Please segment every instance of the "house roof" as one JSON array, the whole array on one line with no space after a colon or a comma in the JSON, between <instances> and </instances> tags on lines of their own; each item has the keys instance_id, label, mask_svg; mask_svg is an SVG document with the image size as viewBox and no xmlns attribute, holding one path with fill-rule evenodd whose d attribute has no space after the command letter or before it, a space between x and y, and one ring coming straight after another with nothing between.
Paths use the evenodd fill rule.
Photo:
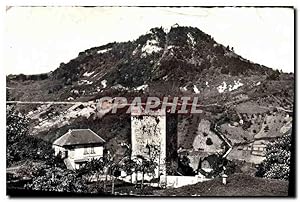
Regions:
<instances>
[{"instance_id":1,"label":"house roof","mask_svg":"<svg viewBox=\"0 0 300 202\"><path fill-rule=\"evenodd\" d=\"M65 134L53 142L53 145L64 146L79 145L90 144L105 143L105 140L103 139L90 129L71 129Z\"/></svg>"}]
</instances>

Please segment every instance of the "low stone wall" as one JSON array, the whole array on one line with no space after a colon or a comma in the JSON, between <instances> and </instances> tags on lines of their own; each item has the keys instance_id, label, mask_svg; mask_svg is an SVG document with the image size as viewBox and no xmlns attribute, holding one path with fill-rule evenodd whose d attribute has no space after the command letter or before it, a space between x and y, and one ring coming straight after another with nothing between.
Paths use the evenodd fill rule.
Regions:
<instances>
[{"instance_id":1,"label":"low stone wall","mask_svg":"<svg viewBox=\"0 0 300 202\"><path fill-rule=\"evenodd\" d=\"M161 179L160 182L165 180L167 181L167 188L176 188L188 185L196 184L197 183L210 180L210 178L206 178L205 176L201 175L198 175L194 176L162 176L160 177L165 179ZM131 183L135 183L135 174L133 174L132 178L129 176L124 177L120 177L118 178L122 180ZM153 187L157 187L158 185L158 183L149 183L145 182L145 184L147 184ZM148 177L150 176L145 175L145 181L147 180L151 180L152 178ZM141 180L142 177L139 173L138 178L138 180ZM160 183L160 186L164 187L166 186L164 186Z\"/></svg>"},{"instance_id":2,"label":"low stone wall","mask_svg":"<svg viewBox=\"0 0 300 202\"><path fill-rule=\"evenodd\" d=\"M202 176L167 176L167 188L169 187L176 188L188 185L195 184L199 182L207 181L211 179L207 178L206 178Z\"/></svg>"}]
</instances>

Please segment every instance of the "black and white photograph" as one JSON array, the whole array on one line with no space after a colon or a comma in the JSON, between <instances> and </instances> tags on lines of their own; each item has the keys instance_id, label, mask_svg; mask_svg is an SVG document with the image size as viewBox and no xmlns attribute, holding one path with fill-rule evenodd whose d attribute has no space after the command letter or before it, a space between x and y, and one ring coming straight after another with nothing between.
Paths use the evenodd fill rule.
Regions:
<instances>
[{"instance_id":1,"label":"black and white photograph","mask_svg":"<svg viewBox=\"0 0 300 202\"><path fill-rule=\"evenodd\" d=\"M229 197L295 197L296 159L295 122L295 20L296 8L287 6L251 7L227 6L211 7L189 6L144 6L6 6L4 33L4 67L6 82L6 194L9 197L108 197L112 198L131 197Z\"/></svg>"}]
</instances>

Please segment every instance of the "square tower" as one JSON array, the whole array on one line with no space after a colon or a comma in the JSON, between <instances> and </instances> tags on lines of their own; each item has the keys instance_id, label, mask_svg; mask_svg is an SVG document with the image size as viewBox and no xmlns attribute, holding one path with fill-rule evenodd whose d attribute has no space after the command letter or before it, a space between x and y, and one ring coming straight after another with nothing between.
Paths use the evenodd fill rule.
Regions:
<instances>
[{"instance_id":1,"label":"square tower","mask_svg":"<svg viewBox=\"0 0 300 202\"><path fill-rule=\"evenodd\" d=\"M148 180L149 181L153 179L158 179L160 186L165 186L166 182L166 129L167 131L166 122L166 115L165 111L157 110L158 111L142 112L135 111L131 113L131 134L132 154L131 158L134 159L140 156L154 162L158 165L155 169L154 176L146 173L144 176L144 180ZM139 173L138 176L133 177L134 179L141 180L142 174Z\"/></svg>"}]
</instances>

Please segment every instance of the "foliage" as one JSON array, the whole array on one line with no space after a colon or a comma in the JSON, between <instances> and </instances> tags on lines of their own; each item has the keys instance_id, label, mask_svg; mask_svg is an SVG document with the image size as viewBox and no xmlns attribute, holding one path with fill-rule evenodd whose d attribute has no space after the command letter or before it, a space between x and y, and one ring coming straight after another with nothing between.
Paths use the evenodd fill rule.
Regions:
<instances>
[{"instance_id":1,"label":"foliage","mask_svg":"<svg viewBox=\"0 0 300 202\"><path fill-rule=\"evenodd\" d=\"M271 74L268 75L266 79L269 80L279 80L280 74L279 70L274 70L276 71L272 71Z\"/></svg>"},{"instance_id":2,"label":"foliage","mask_svg":"<svg viewBox=\"0 0 300 202\"><path fill-rule=\"evenodd\" d=\"M76 171L80 175L78 176L83 176L88 180L86 181L91 182L94 176L95 177L98 179L101 174L104 174L104 170L107 164L105 160L106 159L101 158L99 159L92 159L92 160L87 162L83 167Z\"/></svg>"},{"instance_id":3,"label":"foliage","mask_svg":"<svg viewBox=\"0 0 300 202\"><path fill-rule=\"evenodd\" d=\"M132 174L139 171L140 170L139 167L137 159L135 158L132 159L131 156L126 156L128 157L125 157L119 165L120 169L125 172L127 176L132 176Z\"/></svg>"},{"instance_id":4,"label":"foliage","mask_svg":"<svg viewBox=\"0 0 300 202\"><path fill-rule=\"evenodd\" d=\"M144 187L144 178L145 174L148 174L150 176L154 177L155 175L155 170L158 166L158 163L157 163L155 158L145 158L144 156L138 155L134 158L135 165L134 163L135 167L136 177L140 171L142 174L142 176L141 189L145 188ZM136 182L137 184L137 180L136 178Z\"/></svg>"},{"instance_id":5,"label":"foliage","mask_svg":"<svg viewBox=\"0 0 300 202\"><path fill-rule=\"evenodd\" d=\"M48 78L49 78L49 77L48 73L42 73L42 74L26 75L22 74L16 75L9 75L8 78L12 80L19 81L31 80L35 81L44 80Z\"/></svg>"},{"instance_id":6,"label":"foliage","mask_svg":"<svg viewBox=\"0 0 300 202\"><path fill-rule=\"evenodd\" d=\"M7 144L12 144L18 140L26 135L28 131L28 120L20 113L15 110L13 106L9 106L8 104L7 108L6 117L7 123L6 128L7 140Z\"/></svg>"},{"instance_id":7,"label":"foliage","mask_svg":"<svg viewBox=\"0 0 300 202\"><path fill-rule=\"evenodd\" d=\"M212 145L213 143L211 138L207 138L206 143L208 145Z\"/></svg>"},{"instance_id":8,"label":"foliage","mask_svg":"<svg viewBox=\"0 0 300 202\"><path fill-rule=\"evenodd\" d=\"M73 171L56 167L51 167L49 168L42 168L38 169L33 177L32 182L25 185L25 188L35 190L47 191L68 192L86 192L87 190L86 182Z\"/></svg>"},{"instance_id":9,"label":"foliage","mask_svg":"<svg viewBox=\"0 0 300 202\"><path fill-rule=\"evenodd\" d=\"M178 172L185 176L194 176L195 174L194 170L193 169L189 164L190 164L190 159L186 156L184 155L180 157L178 163Z\"/></svg>"},{"instance_id":10,"label":"foliage","mask_svg":"<svg viewBox=\"0 0 300 202\"><path fill-rule=\"evenodd\" d=\"M6 133L7 139L7 151L6 155L7 161L7 166L11 166L13 163L24 160L38 160L47 161L47 163L52 164L56 163L57 159L54 156L54 151L51 144L40 139L33 137L28 134L28 119L23 115L17 111L15 109L13 106L7 106L7 110L6 114L7 120L6 129L7 135Z\"/></svg>"},{"instance_id":11,"label":"foliage","mask_svg":"<svg viewBox=\"0 0 300 202\"><path fill-rule=\"evenodd\" d=\"M204 159L199 162L198 168L198 171L207 177L219 177L223 174L231 175L231 174L235 173L237 165L236 164L236 163L227 159L222 157L222 155L213 154L203 158ZM208 172L204 171L201 167L201 164L203 160L204 160L208 161L212 170L213 171Z\"/></svg>"},{"instance_id":12,"label":"foliage","mask_svg":"<svg viewBox=\"0 0 300 202\"><path fill-rule=\"evenodd\" d=\"M230 71L228 67L222 67L221 72L223 74L229 74Z\"/></svg>"},{"instance_id":13,"label":"foliage","mask_svg":"<svg viewBox=\"0 0 300 202\"><path fill-rule=\"evenodd\" d=\"M290 150L291 144L291 135L292 134L288 133L281 137L279 138L275 141L267 146L267 151L266 158L259 166L256 175L260 177L276 179L288 180L289 179L290 165L290 160L291 154Z\"/></svg>"}]
</instances>

